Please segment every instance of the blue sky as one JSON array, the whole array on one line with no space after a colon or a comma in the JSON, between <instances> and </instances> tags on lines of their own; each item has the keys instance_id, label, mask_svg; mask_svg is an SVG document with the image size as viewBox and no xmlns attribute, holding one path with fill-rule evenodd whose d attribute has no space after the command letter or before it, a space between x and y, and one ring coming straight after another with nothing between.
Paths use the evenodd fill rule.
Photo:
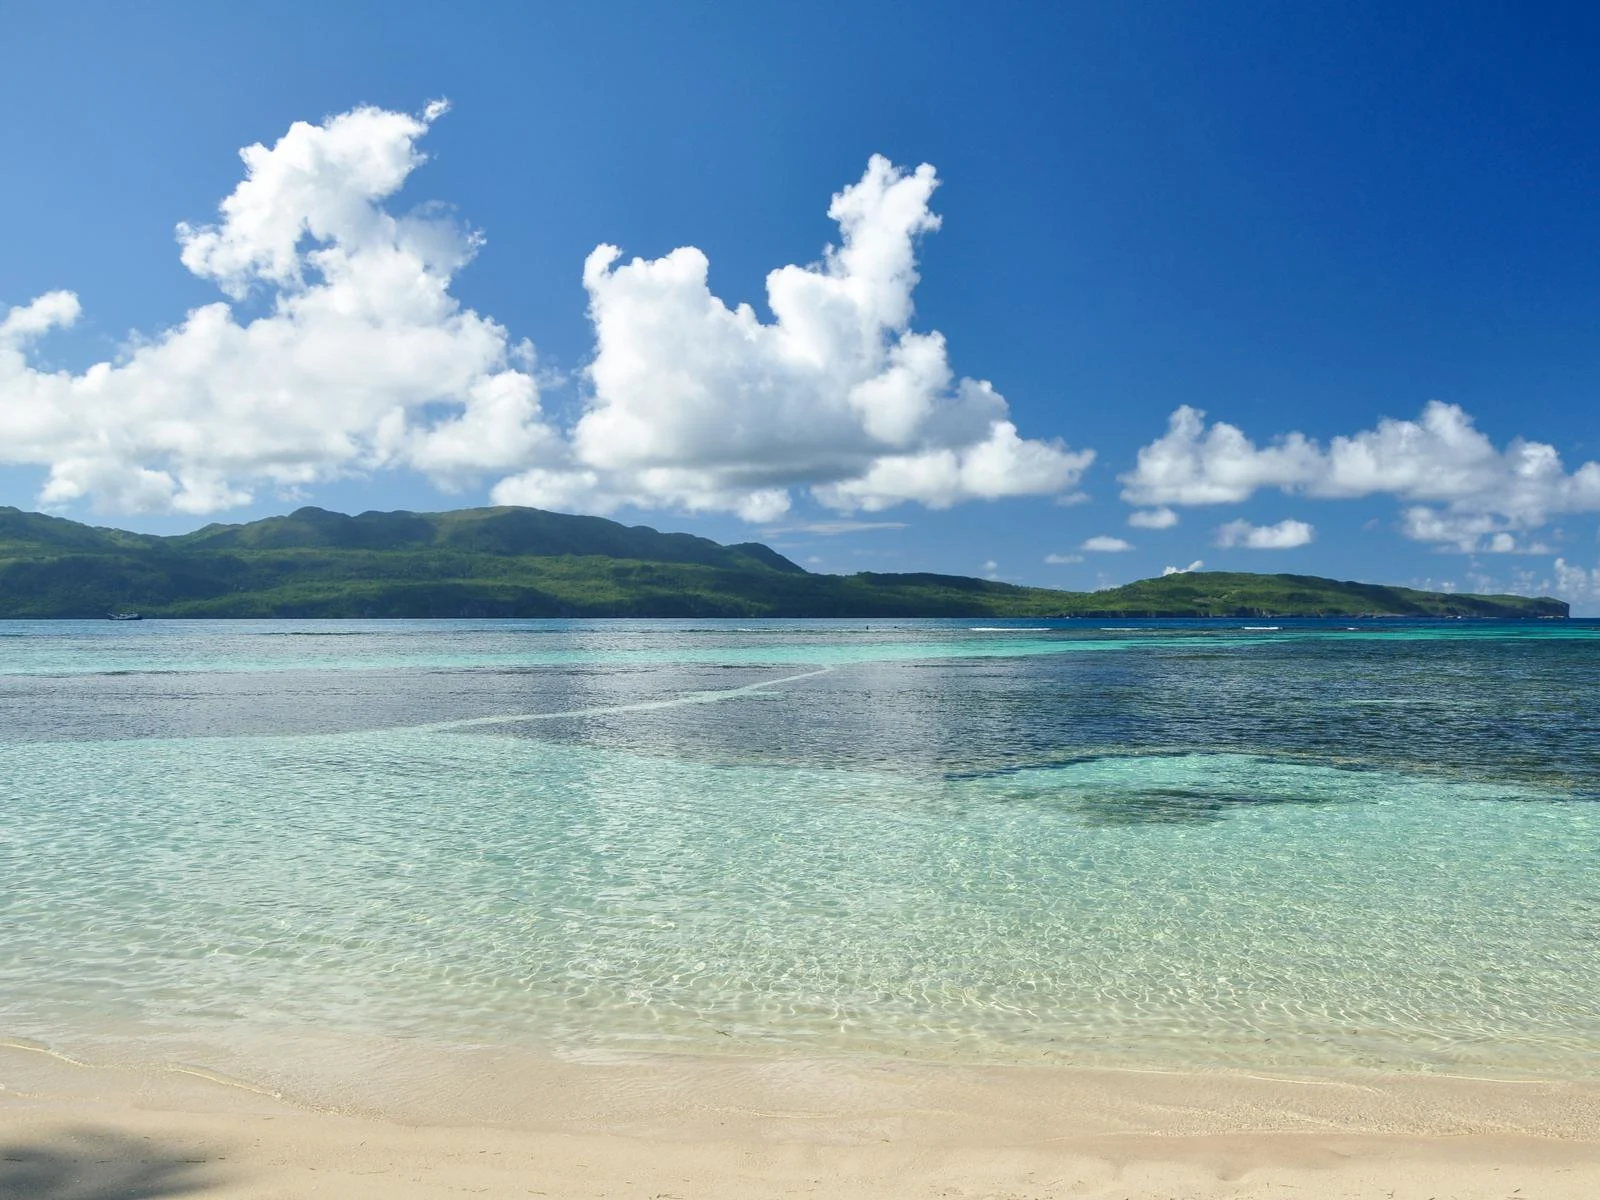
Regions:
<instances>
[{"instance_id":1,"label":"blue sky","mask_svg":"<svg viewBox=\"0 0 1600 1200\"><path fill-rule=\"evenodd\" d=\"M1579 5L909 5L287 5L0 5L0 163L0 380L0 503L164 532L297 507L441 509L506 500L595 512L733 541L759 536L817 570L938 570L1076 589L1190 566L1558 593L1600 612L1600 420L1600 233L1599 10ZM241 147L263 146L249 183Z\"/></svg>"}]
</instances>

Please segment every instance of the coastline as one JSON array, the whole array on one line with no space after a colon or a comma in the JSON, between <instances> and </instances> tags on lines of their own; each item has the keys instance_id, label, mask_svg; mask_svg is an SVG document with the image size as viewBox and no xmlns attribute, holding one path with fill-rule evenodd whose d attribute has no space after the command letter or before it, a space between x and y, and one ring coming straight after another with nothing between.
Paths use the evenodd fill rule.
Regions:
<instances>
[{"instance_id":1,"label":"coastline","mask_svg":"<svg viewBox=\"0 0 1600 1200\"><path fill-rule=\"evenodd\" d=\"M5 856L9 928L0 1025L45 1045L0 1044L0 1200L506 1196L1039 1198L1061 1196L1589 1197L1600 1194L1600 1085L1590 911L1597 814L1588 799L1597 751L1588 704L1594 644L1562 627L1321 634L1301 645L1275 632L1162 649L1113 633L1092 656L982 630L769 639L740 628L596 637L588 626L526 640L498 628L229 631L170 623L159 638L27 636L14 647ZM1452 679L1507 677L1507 689L1438 687L1441 661ZM479 727L536 722L532 737L487 737ZM1080 710L1062 696L1124 696Z\"/></svg>"},{"instance_id":2,"label":"coastline","mask_svg":"<svg viewBox=\"0 0 1600 1200\"><path fill-rule=\"evenodd\" d=\"M350 1198L538 1195L727 1198L798 1196L883 1197L1227 1196L1586 1197L1600 1193L1600 1082L1520 1081L1377 1073L1305 1076L1059 1067L960 1067L884 1060L620 1055L580 1062L509 1055L488 1047L455 1058L456 1077L383 1112L357 1101L317 1109L186 1068L148 1069L79 1065L41 1049L0 1045L0 1196L37 1198L346 1196ZM468 1112L449 1098L453 1090L504 1105Z\"/></svg>"}]
</instances>

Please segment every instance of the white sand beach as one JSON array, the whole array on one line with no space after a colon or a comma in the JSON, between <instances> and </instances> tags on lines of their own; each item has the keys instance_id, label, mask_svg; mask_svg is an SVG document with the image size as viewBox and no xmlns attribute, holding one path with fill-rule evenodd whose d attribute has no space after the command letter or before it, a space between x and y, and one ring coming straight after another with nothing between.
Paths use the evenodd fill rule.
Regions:
<instances>
[{"instance_id":1,"label":"white sand beach","mask_svg":"<svg viewBox=\"0 0 1600 1200\"><path fill-rule=\"evenodd\" d=\"M1370 1075L1335 1080L1045 1068L963 1068L881 1062L642 1057L605 1063L508 1062L503 1078L483 1070L482 1097L504 1087L522 1109L502 1120L462 1121L316 1109L187 1071L87 1067L29 1048L5 1048L0 1056L0 1193L8 1200L144 1200L187 1195L247 1200L304 1197L398 1200L465 1196L636 1197L647 1200L733 1200L796 1196L1044 1200L1055 1197L1331 1197L1588 1199L1600 1193L1600 1085Z\"/></svg>"}]
</instances>

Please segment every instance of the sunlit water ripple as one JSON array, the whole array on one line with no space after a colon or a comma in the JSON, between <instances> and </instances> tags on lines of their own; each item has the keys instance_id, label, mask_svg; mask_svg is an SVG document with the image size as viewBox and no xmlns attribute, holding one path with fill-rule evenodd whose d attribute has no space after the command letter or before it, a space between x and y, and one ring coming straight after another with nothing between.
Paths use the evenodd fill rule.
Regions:
<instances>
[{"instance_id":1,"label":"sunlit water ripple","mask_svg":"<svg viewBox=\"0 0 1600 1200\"><path fill-rule=\"evenodd\" d=\"M1563 1076L1589 1073L1600 1050L1600 630L1587 622L1393 624L1289 623L1270 631L1207 622L343 622L0 623L0 1034L53 1046L148 1045L197 1030L216 1043L306 1030L506 1046L889 1054L958 1061L1425 1070Z\"/></svg>"}]
</instances>

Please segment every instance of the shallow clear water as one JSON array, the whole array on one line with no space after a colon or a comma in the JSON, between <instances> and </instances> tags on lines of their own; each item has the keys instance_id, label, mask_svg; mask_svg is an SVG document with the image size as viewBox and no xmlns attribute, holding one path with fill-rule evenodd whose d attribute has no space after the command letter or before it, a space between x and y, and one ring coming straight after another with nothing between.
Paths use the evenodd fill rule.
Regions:
<instances>
[{"instance_id":1,"label":"shallow clear water","mask_svg":"<svg viewBox=\"0 0 1600 1200\"><path fill-rule=\"evenodd\" d=\"M200 1034L214 1045L306 1031L508 1046L894 1054L970 1061L1427 1070L1564 1076L1592 1072L1600 1042L1600 626L1583 622L1392 624L1290 623L1265 631L1209 622L296 622L0 623L0 1034L65 1048Z\"/></svg>"}]
</instances>

